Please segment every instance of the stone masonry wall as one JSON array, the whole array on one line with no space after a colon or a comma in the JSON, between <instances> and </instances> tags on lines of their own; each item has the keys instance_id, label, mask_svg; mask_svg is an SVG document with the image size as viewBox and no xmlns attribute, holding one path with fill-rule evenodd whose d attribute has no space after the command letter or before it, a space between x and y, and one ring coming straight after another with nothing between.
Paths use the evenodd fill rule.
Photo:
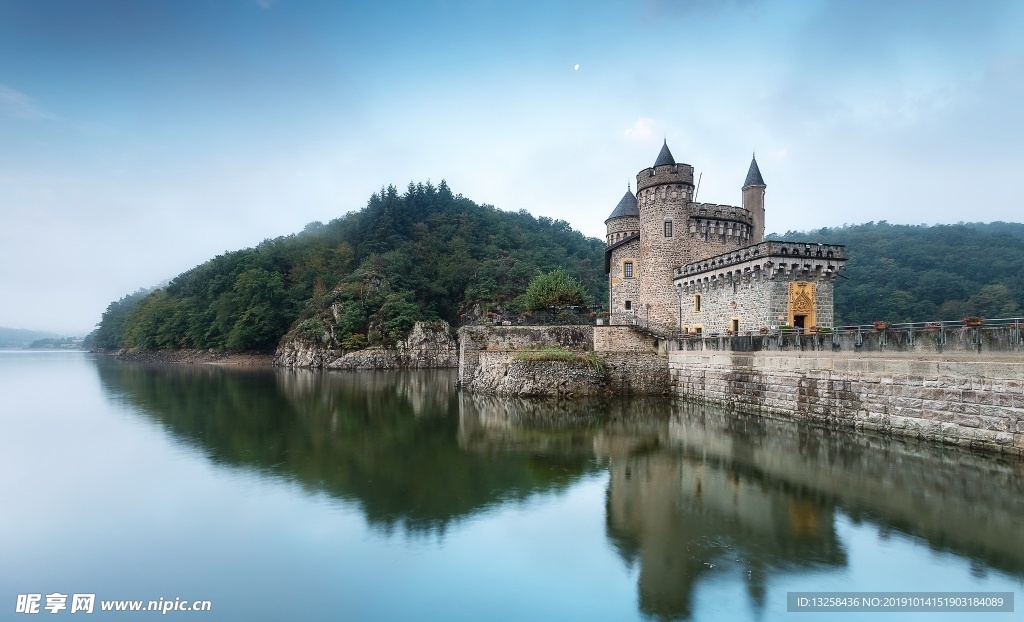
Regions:
<instances>
[{"instance_id":1,"label":"stone masonry wall","mask_svg":"<svg viewBox=\"0 0 1024 622\"><path fill-rule=\"evenodd\" d=\"M536 396L659 395L665 394L670 387L666 357L658 354L652 338L640 334L627 327L608 326L532 327L493 327L466 327L459 331L460 366L458 383L460 387L469 391L502 395ZM516 356L518 350L557 347L582 353L593 353L600 362L599 368L586 361L525 361Z\"/></svg>"},{"instance_id":2,"label":"stone masonry wall","mask_svg":"<svg viewBox=\"0 0 1024 622\"><path fill-rule=\"evenodd\" d=\"M850 355L840 352L810 351L748 351L675 351L669 354L669 370L673 391L678 396L792 419L805 420L836 427L849 427L954 444L989 451L1024 455L1024 359L1010 356L1002 360L971 360L961 355L958 360L944 360L942 356L919 354L912 357L895 353L891 357L867 353Z\"/></svg>"},{"instance_id":3,"label":"stone masonry wall","mask_svg":"<svg viewBox=\"0 0 1024 622\"><path fill-rule=\"evenodd\" d=\"M639 256L640 240L634 240L612 251L609 278L610 304L610 312L614 314L629 313L635 313L640 299L640 288L638 276L640 267ZM630 260L633 264L633 278L625 278L623 263ZM625 300L631 300L631 310L627 311L625 307Z\"/></svg>"},{"instance_id":4,"label":"stone masonry wall","mask_svg":"<svg viewBox=\"0 0 1024 622\"><path fill-rule=\"evenodd\" d=\"M683 289L682 312L682 326L687 327L702 326L705 333L715 332L722 333L731 327L731 318L739 318L739 335L749 331L757 334L760 328L777 327L788 322L789 282L803 279L799 277L790 279L782 278L769 279L759 275L748 278L740 278L733 281L726 280ZM834 318L833 309L834 280L824 278L815 282L816 314L816 324L820 327L832 327ZM694 311L694 295L701 295L701 312Z\"/></svg>"}]
</instances>

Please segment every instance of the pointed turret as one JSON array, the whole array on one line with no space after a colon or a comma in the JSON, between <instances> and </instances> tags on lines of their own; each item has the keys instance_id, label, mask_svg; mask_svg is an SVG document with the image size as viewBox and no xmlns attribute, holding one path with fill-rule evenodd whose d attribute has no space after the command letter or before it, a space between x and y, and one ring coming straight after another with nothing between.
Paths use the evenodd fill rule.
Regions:
<instances>
[{"instance_id":1,"label":"pointed turret","mask_svg":"<svg viewBox=\"0 0 1024 622\"><path fill-rule=\"evenodd\" d=\"M672 154L667 145L667 139L666 139L653 167L657 167L665 165L675 165L676 163Z\"/></svg>"},{"instance_id":2,"label":"pointed turret","mask_svg":"<svg viewBox=\"0 0 1024 622\"><path fill-rule=\"evenodd\" d=\"M637 200L631 190L627 189L627 191L612 212L605 222L613 219L625 217L640 217Z\"/></svg>"},{"instance_id":3,"label":"pointed turret","mask_svg":"<svg viewBox=\"0 0 1024 622\"><path fill-rule=\"evenodd\" d=\"M765 226L765 219L764 196L766 187L756 160L756 156L753 156L742 189L742 206L750 212L753 218L752 244L760 243L764 240Z\"/></svg>"},{"instance_id":4,"label":"pointed turret","mask_svg":"<svg viewBox=\"0 0 1024 622\"><path fill-rule=\"evenodd\" d=\"M756 156L752 156L752 158L745 181L744 182L742 189L745 190L750 187L755 186L760 186L765 187L766 185L763 180L756 160Z\"/></svg>"}]
</instances>

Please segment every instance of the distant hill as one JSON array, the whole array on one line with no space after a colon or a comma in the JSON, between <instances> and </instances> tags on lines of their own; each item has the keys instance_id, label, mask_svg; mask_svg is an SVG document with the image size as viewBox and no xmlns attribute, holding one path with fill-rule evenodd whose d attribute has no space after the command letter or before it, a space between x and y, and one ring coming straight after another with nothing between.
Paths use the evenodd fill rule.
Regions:
<instances>
[{"instance_id":1,"label":"distant hill","mask_svg":"<svg viewBox=\"0 0 1024 622\"><path fill-rule=\"evenodd\" d=\"M788 232L771 238L843 244L847 247L847 269L834 288L837 324L864 324L879 320L902 322L937 320L958 320L971 314L995 319L1024 315L1024 224L1000 222L926 226L893 225L884 221L802 232Z\"/></svg>"},{"instance_id":2,"label":"distant hill","mask_svg":"<svg viewBox=\"0 0 1024 622\"><path fill-rule=\"evenodd\" d=\"M0 327L0 349L25 348L29 347L32 342L43 339L60 338L59 334L50 332Z\"/></svg>"},{"instance_id":3,"label":"distant hill","mask_svg":"<svg viewBox=\"0 0 1024 622\"><path fill-rule=\"evenodd\" d=\"M326 223L311 222L302 233L264 241L257 247L226 253L174 278L166 287L151 293L137 292L109 305L94 336L97 348L218 348L272 350L293 324L304 336L328 338L347 347L391 343L405 336L416 320L441 319L456 323L464 314L477 315L493 311L518 311L525 308L524 294L532 278L559 267L584 284L592 303L601 304L608 294L603 268L604 240L585 237L563 221L535 217L526 212L504 212L453 194L443 181L439 186L412 183L402 195L392 186L373 195L363 209Z\"/></svg>"}]
</instances>

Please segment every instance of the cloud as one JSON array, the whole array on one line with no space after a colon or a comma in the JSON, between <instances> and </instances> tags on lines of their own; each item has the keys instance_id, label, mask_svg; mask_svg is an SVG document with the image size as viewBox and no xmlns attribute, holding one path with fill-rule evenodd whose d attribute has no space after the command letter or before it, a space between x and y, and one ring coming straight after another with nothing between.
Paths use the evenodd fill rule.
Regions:
<instances>
[{"instance_id":1,"label":"cloud","mask_svg":"<svg viewBox=\"0 0 1024 622\"><path fill-rule=\"evenodd\" d=\"M654 130L655 126L654 119L647 117L639 117L632 127L628 128L624 131L625 138L629 140L642 141L647 141L655 136Z\"/></svg>"},{"instance_id":2,"label":"cloud","mask_svg":"<svg viewBox=\"0 0 1024 622\"><path fill-rule=\"evenodd\" d=\"M23 120L39 120L52 118L53 117L37 106L29 96L17 90L0 83L0 114L11 118Z\"/></svg>"}]
</instances>

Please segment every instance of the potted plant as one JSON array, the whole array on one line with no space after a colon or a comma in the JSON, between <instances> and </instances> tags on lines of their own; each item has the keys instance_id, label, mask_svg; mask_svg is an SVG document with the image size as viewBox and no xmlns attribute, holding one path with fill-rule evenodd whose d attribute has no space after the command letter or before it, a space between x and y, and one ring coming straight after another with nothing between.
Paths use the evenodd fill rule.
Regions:
<instances>
[{"instance_id":1,"label":"potted plant","mask_svg":"<svg viewBox=\"0 0 1024 622\"><path fill-rule=\"evenodd\" d=\"M977 316L967 316L962 319L963 326L981 326L984 322L984 318Z\"/></svg>"},{"instance_id":2,"label":"potted plant","mask_svg":"<svg viewBox=\"0 0 1024 622\"><path fill-rule=\"evenodd\" d=\"M873 324L874 329L878 331L884 331L889 327L889 323L885 321L874 321Z\"/></svg>"},{"instance_id":3,"label":"potted plant","mask_svg":"<svg viewBox=\"0 0 1024 622\"><path fill-rule=\"evenodd\" d=\"M926 330L939 330L941 327L941 322L925 322L923 328Z\"/></svg>"},{"instance_id":4,"label":"potted plant","mask_svg":"<svg viewBox=\"0 0 1024 622\"><path fill-rule=\"evenodd\" d=\"M816 334L819 332L819 328L815 325L810 327L807 330L808 334Z\"/></svg>"},{"instance_id":5,"label":"potted plant","mask_svg":"<svg viewBox=\"0 0 1024 622\"><path fill-rule=\"evenodd\" d=\"M759 334L764 335L770 334L769 333L769 329L766 327L761 327L759 330Z\"/></svg>"},{"instance_id":6,"label":"potted plant","mask_svg":"<svg viewBox=\"0 0 1024 622\"><path fill-rule=\"evenodd\" d=\"M733 330L729 329L728 328L725 332L725 335L728 336L733 336Z\"/></svg>"}]
</instances>

